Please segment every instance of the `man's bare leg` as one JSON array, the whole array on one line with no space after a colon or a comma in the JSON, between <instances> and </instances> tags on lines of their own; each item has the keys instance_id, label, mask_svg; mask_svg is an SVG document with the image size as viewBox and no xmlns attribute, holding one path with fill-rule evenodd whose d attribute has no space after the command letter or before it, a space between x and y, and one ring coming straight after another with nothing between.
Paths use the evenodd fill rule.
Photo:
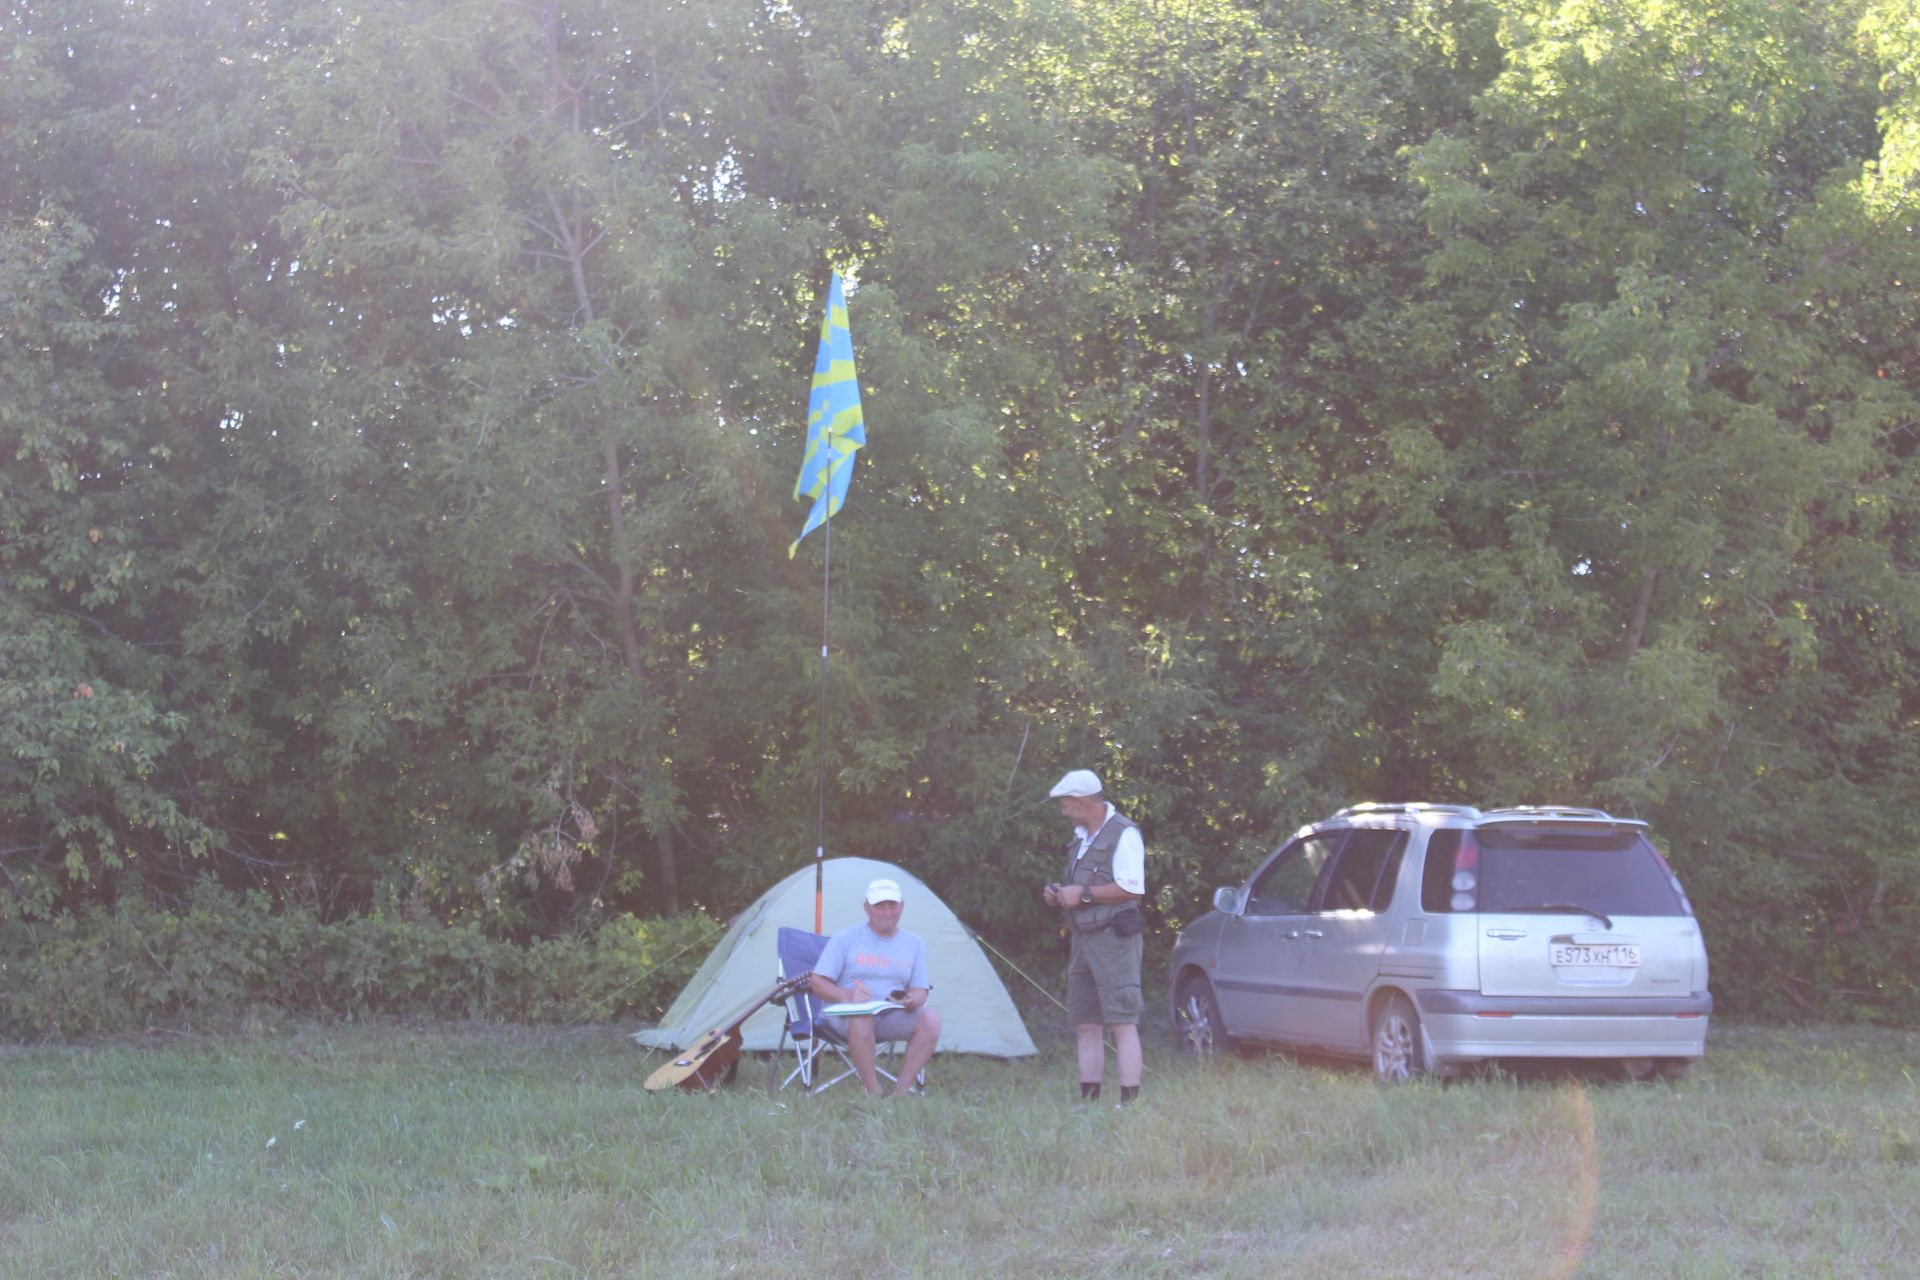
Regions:
<instances>
[{"instance_id":1,"label":"man's bare leg","mask_svg":"<svg viewBox=\"0 0 1920 1280\"><path fill-rule=\"evenodd\" d=\"M846 1035L849 1053L858 1076L869 1095L879 1095L881 1091L876 1070L876 1046L873 1017L869 1016L856 1016L846 1019Z\"/></svg>"},{"instance_id":2,"label":"man's bare leg","mask_svg":"<svg viewBox=\"0 0 1920 1280\"><path fill-rule=\"evenodd\" d=\"M1137 1024L1112 1024L1107 1029L1112 1033L1116 1048L1116 1060L1120 1083L1123 1088L1137 1088L1141 1082L1143 1069L1142 1048Z\"/></svg>"},{"instance_id":3,"label":"man's bare leg","mask_svg":"<svg viewBox=\"0 0 1920 1280\"><path fill-rule=\"evenodd\" d=\"M1076 1026L1078 1071L1084 1094L1086 1086L1098 1086L1101 1082L1104 1070L1105 1051L1102 1025L1081 1023Z\"/></svg>"},{"instance_id":4,"label":"man's bare leg","mask_svg":"<svg viewBox=\"0 0 1920 1280\"><path fill-rule=\"evenodd\" d=\"M900 1070L893 1091L896 1096L909 1094L914 1083L935 1052L941 1027L941 1018L935 1010L923 1007L907 1041Z\"/></svg>"}]
</instances>

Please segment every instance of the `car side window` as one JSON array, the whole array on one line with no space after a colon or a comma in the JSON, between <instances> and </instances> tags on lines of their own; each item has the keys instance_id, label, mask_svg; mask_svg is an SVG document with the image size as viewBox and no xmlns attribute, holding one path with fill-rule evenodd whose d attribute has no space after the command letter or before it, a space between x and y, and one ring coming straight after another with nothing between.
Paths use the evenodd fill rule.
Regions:
<instances>
[{"instance_id":1,"label":"car side window","mask_svg":"<svg viewBox=\"0 0 1920 1280\"><path fill-rule=\"evenodd\" d=\"M1400 856L1405 844L1405 832L1385 829L1357 829L1350 833L1332 866L1317 909L1321 912L1361 910L1383 911L1389 903L1400 865Z\"/></svg>"},{"instance_id":2,"label":"car side window","mask_svg":"<svg viewBox=\"0 0 1920 1280\"><path fill-rule=\"evenodd\" d=\"M1244 916L1302 915L1307 913L1315 886L1330 854L1343 832L1336 831L1303 838L1283 847L1259 873L1251 886Z\"/></svg>"}]
</instances>

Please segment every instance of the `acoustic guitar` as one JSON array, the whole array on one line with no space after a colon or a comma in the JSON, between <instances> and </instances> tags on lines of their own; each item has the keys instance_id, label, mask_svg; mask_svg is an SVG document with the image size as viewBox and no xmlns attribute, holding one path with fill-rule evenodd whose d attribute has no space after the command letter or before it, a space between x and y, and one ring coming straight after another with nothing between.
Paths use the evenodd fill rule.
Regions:
<instances>
[{"instance_id":1,"label":"acoustic guitar","mask_svg":"<svg viewBox=\"0 0 1920 1280\"><path fill-rule=\"evenodd\" d=\"M644 1081L643 1088L650 1093L674 1088L710 1090L716 1088L724 1076L737 1066L742 1040L740 1029L746 1020L765 1005L784 999L808 985L811 974L805 974L779 982L766 994L757 998L744 1009L701 1037L688 1049L657 1069Z\"/></svg>"}]
</instances>

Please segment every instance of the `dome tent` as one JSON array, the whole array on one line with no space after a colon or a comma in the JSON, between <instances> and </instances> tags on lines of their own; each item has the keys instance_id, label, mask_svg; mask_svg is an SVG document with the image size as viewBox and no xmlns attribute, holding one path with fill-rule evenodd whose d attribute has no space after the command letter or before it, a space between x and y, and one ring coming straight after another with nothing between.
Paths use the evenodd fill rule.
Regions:
<instances>
[{"instance_id":1,"label":"dome tent","mask_svg":"<svg viewBox=\"0 0 1920 1280\"><path fill-rule=\"evenodd\" d=\"M823 929L829 934L864 920L862 902L867 884L878 877L898 881L903 897L902 929L918 934L925 941L932 984L930 1002L942 1015L938 1052L964 1052L1004 1058L1032 1056L1036 1049L1010 996L971 932L924 883L891 863L849 856L824 861ZM734 919L730 927L656 1026L634 1033L633 1039L644 1047L685 1049L757 997L767 995L776 983L776 938L779 927L813 928L815 869L811 864L780 881ZM780 1047L784 1013L778 1003L756 1011L741 1028L745 1052L771 1052Z\"/></svg>"}]
</instances>

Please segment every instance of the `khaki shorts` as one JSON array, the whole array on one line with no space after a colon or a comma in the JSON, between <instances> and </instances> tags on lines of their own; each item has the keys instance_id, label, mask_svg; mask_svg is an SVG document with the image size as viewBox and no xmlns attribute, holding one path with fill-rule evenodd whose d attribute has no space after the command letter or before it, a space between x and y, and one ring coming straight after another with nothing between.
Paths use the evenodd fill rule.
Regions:
<instances>
[{"instance_id":1,"label":"khaki shorts","mask_svg":"<svg viewBox=\"0 0 1920 1280\"><path fill-rule=\"evenodd\" d=\"M1143 935L1122 938L1107 930L1072 934L1066 1000L1069 1018L1076 1025L1099 1024L1138 1024L1144 1008L1141 986Z\"/></svg>"}]
</instances>

